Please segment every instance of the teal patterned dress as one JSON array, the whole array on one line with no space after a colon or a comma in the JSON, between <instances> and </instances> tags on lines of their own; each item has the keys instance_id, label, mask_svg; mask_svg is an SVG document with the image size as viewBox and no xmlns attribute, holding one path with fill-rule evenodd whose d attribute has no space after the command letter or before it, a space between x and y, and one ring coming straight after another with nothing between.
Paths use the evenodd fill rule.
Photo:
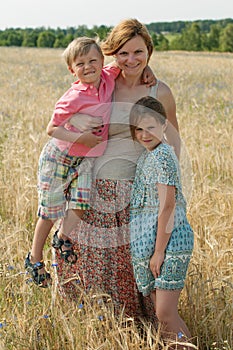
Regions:
<instances>
[{"instance_id":1,"label":"teal patterned dress","mask_svg":"<svg viewBox=\"0 0 233 350\"><path fill-rule=\"evenodd\" d=\"M183 288L188 266L193 248L193 231L186 217L186 202L182 193L179 164L176 156L171 146L161 143L152 152L145 151L140 157L138 161L133 187L131 194L130 227L131 249L133 267L136 280L139 291L145 296L149 295L154 289L178 290ZM159 199L156 183L164 184L170 186L175 186L176 205L173 230L166 248L164 262L161 268L161 274L158 278L154 278L149 266L150 257L153 255L155 245L158 219L159 205Z\"/></svg>"}]
</instances>

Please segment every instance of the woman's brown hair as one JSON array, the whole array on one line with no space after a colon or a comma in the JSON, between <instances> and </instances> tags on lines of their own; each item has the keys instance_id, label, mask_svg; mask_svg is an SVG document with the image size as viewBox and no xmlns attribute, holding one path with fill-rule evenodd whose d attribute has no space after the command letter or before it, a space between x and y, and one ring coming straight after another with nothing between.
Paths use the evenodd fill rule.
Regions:
<instances>
[{"instance_id":1,"label":"woman's brown hair","mask_svg":"<svg viewBox=\"0 0 233 350\"><path fill-rule=\"evenodd\" d=\"M102 42L101 46L103 53L107 56L111 56L117 53L127 41L137 36L141 36L145 43L147 47L148 51L148 62L153 52L153 42L151 37L145 25L141 23L136 19L125 19L115 26L108 35L105 41Z\"/></svg>"}]
</instances>

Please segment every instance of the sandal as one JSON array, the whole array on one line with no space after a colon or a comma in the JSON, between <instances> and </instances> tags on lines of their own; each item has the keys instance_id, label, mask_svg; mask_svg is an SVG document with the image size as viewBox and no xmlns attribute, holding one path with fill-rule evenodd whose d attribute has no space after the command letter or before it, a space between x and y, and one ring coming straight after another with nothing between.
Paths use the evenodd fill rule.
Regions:
<instances>
[{"instance_id":1,"label":"sandal","mask_svg":"<svg viewBox=\"0 0 233 350\"><path fill-rule=\"evenodd\" d=\"M58 229L53 236L52 246L55 248L60 250L60 254L61 258L65 260L65 262L69 264L73 264L76 263L77 259L77 255L72 248L73 245L70 240L64 240L59 238L58 235ZM62 246L63 246L70 249L64 250L62 250ZM69 260L70 257L72 257L72 260Z\"/></svg>"},{"instance_id":2,"label":"sandal","mask_svg":"<svg viewBox=\"0 0 233 350\"><path fill-rule=\"evenodd\" d=\"M48 284L44 285L43 282L46 280L50 280L51 283L51 278L50 274L46 271L45 273L41 274L40 275L38 271L41 269L45 267L43 260L35 263L34 264L30 262L30 256L31 254L30 251L25 259L25 269L28 271L32 278L34 283L40 287L42 288L46 288L50 285Z\"/></svg>"}]
</instances>

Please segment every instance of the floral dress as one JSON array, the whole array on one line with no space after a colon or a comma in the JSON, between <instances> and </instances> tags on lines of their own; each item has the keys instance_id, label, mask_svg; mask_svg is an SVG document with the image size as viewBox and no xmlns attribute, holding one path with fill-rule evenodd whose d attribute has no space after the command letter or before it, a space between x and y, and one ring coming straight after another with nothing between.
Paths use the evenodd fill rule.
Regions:
<instances>
[{"instance_id":1,"label":"floral dress","mask_svg":"<svg viewBox=\"0 0 233 350\"><path fill-rule=\"evenodd\" d=\"M94 293L99 292L110 296L114 305L115 314L121 313L123 308L126 315L132 317L136 320L142 319L155 322L154 308L150 297L144 297L138 290L134 276L130 248L130 195L138 158L143 153L143 147L132 140L129 125L129 112L132 104L114 103L112 112L108 144L104 155L96 159L93 173L96 178L93 182L91 194L91 207L84 213L81 224L74 230L71 236L78 258L76 263L68 266L60 257L59 251L55 252L58 289L63 298L79 302L81 292ZM151 88L151 96L156 96L158 84Z\"/></svg>"},{"instance_id":2,"label":"floral dress","mask_svg":"<svg viewBox=\"0 0 233 350\"><path fill-rule=\"evenodd\" d=\"M150 294L155 288L172 290L183 288L186 274L193 248L193 231L186 217L186 202L182 193L179 165L176 157L171 146L162 143L152 151L145 151L139 158L132 190L131 195L130 226L131 246L131 250L134 273L137 285L140 292L145 296ZM161 273L158 278L154 278L149 266L150 258L153 254L155 245L158 220L159 204L159 199L156 183L164 184L170 186L175 186L175 194L176 204L173 230L165 251L165 259L161 269Z\"/></svg>"}]
</instances>

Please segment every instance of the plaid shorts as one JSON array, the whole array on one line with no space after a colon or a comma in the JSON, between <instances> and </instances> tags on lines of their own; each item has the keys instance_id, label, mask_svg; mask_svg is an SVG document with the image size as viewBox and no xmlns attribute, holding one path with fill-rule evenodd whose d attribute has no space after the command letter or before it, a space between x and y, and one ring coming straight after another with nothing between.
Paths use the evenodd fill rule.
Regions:
<instances>
[{"instance_id":1,"label":"plaid shorts","mask_svg":"<svg viewBox=\"0 0 233 350\"><path fill-rule=\"evenodd\" d=\"M52 139L44 147L40 155L38 171L38 216L47 219L56 220L65 216L66 209L79 209L84 210L89 209L91 181L91 171L94 160L94 158L88 158L72 156L68 155L66 150L61 152Z\"/></svg>"}]
</instances>

